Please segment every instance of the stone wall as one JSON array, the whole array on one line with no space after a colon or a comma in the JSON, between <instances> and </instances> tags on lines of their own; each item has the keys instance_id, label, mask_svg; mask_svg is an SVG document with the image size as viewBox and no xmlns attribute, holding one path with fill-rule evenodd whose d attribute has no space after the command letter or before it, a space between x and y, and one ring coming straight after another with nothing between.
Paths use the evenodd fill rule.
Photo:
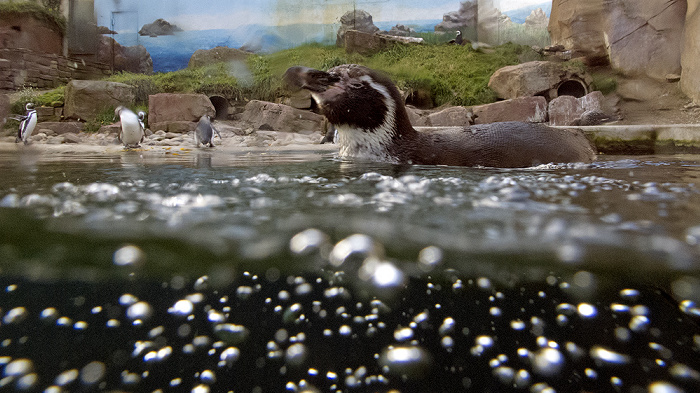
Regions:
<instances>
[{"instance_id":1,"label":"stone wall","mask_svg":"<svg viewBox=\"0 0 700 393\"><path fill-rule=\"evenodd\" d=\"M0 90L15 90L27 87L42 88L51 88L68 83L71 79L100 79L112 74L109 65L82 59L73 59L55 54L40 53L27 49L0 49Z\"/></svg>"}]
</instances>

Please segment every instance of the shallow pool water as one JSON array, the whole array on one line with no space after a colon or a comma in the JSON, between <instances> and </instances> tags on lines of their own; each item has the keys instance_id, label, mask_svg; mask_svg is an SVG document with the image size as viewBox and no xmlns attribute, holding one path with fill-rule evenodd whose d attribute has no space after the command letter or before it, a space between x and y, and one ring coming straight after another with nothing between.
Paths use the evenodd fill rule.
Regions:
<instances>
[{"instance_id":1,"label":"shallow pool water","mask_svg":"<svg viewBox=\"0 0 700 393\"><path fill-rule=\"evenodd\" d=\"M134 150L112 155L42 155L29 152L0 154L0 382L0 387L24 391L338 391L595 391L690 392L700 390L700 169L700 156L603 156L593 165L546 166L515 170L394 165L337 160L331 153L293 152L229 154L199 151L164 157Z\"/></svg>"}]
</instances>

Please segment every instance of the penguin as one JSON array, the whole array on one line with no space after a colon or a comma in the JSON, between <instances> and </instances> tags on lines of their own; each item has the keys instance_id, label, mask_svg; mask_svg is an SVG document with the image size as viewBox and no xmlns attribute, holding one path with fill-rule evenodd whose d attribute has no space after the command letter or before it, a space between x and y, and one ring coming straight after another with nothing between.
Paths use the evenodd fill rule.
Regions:
<instances>
[{"instance_id":1,"label":"penguin","mask_svg":"<svg viewBox=\"0 0 700 393\"><path fill-rule=\"evenodd\" d=\"M25 107L25 114L17 118L20 122L15 142L17 143L21 141L26 145L29 143L32 133L37 123L37 114L33 103L27 103Z\"/></svg>"},{"instance_id":2,"label":"penguin","mask_svg":"<svg viewBox=\"0 0 700 393\"><path fill-rule=\"evenodd\" d=\"M115 118L119 117L121 124L121 131L119 135L119 140L123 143L126 148L133 147L138 147L141 142L143 141L145 136L143 127L137 115L132 111L122 106L118 106L115 110Z\"/></svg>"},{"instance_id":3,"label":"penguin","mask_svg":"<svg viewBox=\"0 0 700 393\"><path fill-rule=\"evenodd\" d=\"M572 121L570 125L573 126L592 126L596 125L609 124L617 122L619 120L618 116L610 115L600 110L586 110L577 118Z\"/></svg>"},{"instance_id":4,"label":"penguin","mask_svg":"<svg viewBox=\"0 0 700 393\"><path fill-rule=\"evenodd\" d=\"M203 146L209 145L209 147L214 147L213 141L214 133L219 136L220 140L222 138L219 132L213 126L211 122L211 117L208 115L204 115L200 117L200 118L195 130L194 135L195 143L195 147L199 147L200 144L205 145Z\"/></svg>"},{"instance_id":5,"label":"penguin","mask_svg":"<svg viewBox=\"0 0 700 393\"><path fill-rule=\"evenodd\" d=\"M146 128L144 123L146 114L142 111L140 111L137 113L138 119L142 129L143 129L145 132Z\"/></svg>"},{"instance_id":6,"label":"penguin","mask_svg":"<svg viewBox=\"0 0 700 393\"><path fill-rule=\"evenodd\" d=\"M458 45L462 45L463 41L463 39L461 31L458 30L456 33L455 42Z\"/></svg>"},{"instance_id":7,"label":"penguin","mask_svg":"<svg viewBox=\"0 0 700 393\"><path fill-rule=\"evenodd\" d=\"M458 127L432 132L418 132L412 127L401 95L391 80L380 73L360 65L348 64L332 68L326 72L304 67L290 67L282 78L290 89L307 89L318 105L319 110L338 130L339 157L405 164L494 167L505 168L529 167L552 163L590 163L596 159L596 149L580 129L556 129L542 124L522 122L505 122Z\"/></svg>"}]
</instances>

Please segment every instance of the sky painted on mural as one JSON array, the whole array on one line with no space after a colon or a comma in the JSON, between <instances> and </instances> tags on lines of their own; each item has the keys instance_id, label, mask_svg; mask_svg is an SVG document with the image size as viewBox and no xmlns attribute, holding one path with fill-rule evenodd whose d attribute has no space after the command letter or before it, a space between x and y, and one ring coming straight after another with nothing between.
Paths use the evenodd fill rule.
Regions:
<instances>
[{"instance_id":1,"label":"sky painted on mural","mask_svg":"<svg viewBox=\"0 0 700 393\"><path fill-rule=\"evenodd\" d=\"M253 1L225 0L95 0L95 8L99 25L110 26L113 12L128 12L136 17L138 26L149 23L160 17L186 30L228 29L251 24L274 25L284 25L302 23L322 24L327 23L338 23L340 16L354 7L368 11L375 21L400 21L441 19L445 13L458 10L460 1L450 0L354 0L259 0ZM547 0L493 0L494 5L503 11L541 3Z\"/></svg>"}]
</instances>

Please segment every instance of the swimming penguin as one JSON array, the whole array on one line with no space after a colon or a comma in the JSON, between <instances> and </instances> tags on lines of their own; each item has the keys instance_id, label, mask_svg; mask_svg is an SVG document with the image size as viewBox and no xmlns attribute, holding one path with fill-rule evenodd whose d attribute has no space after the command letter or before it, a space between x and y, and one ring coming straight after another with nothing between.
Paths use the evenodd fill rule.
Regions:
<instances>
[{"instance_id":1,"label":"swimming penguin","mask_svg":"<svg viewBox=\"0 0 700 393\"><path fill-rule=\"evenodd\" d=\"M399 92L389 78L364 66L356 65L340 65L326 72L304 67L290 67L282 78L291 89L307 89L311 94L321 112L338 131L339 156L406 164L497 167L527 167L550 163L591 163L596 157L595 148L582 132L576 129L555 129L542 124L522 122L504 122L452 128L433 132L418 132L412 127Z\"/></svg>"},{"instance_id":2,"label":"swimming penguin","mask_svg":"<svg viewBox=\"0 0 700 393\"><path fill-rule=\"evenodd\" d=\"M144 123L146 114L142 111L140 111L137 113L138 119L142 129L145 131L146 128Z\"/></svg>"},{"instance_id":3,"label":"swimming penguin","mask_svg":"<svg viewBox=\"0 0 700 393\"><path fill-rule=\"evenodd\" d=\"M17 143L21 141L26 145L29 143L32 133L37 123L37 114L33 103L27 103L25 107L25 114L17 118L20 122L15 142Z\"/></svg>"},{"instance_id":4,"label":"swimming penguin","mask_svg":"<svg viewBox=\"0 0 700 393\"><path fill-rule=\"evenodd\" d=\"M138 117L134 112L122 106L118 106L115 110L115 118L119 117L121 124L121 131L119 135L119 139L127 148L132 147L138 147L145 137L144 130Z\"/></svg>"},{"instance_id":5,"label":"swimming penguin","mask_svg":"<svg viewBox=\"0 0 700 393\"><path fill-rule=\"evenodd\" d=\"M208 145L211 147L214 147L213 140L214 133L216 133L221 140L221 136L211 123L211 117L208 115L202 115L196 127L194 135L195 141L195 145L197 148L201 144L205 146Z\"/></svg>"}]
</instances>

